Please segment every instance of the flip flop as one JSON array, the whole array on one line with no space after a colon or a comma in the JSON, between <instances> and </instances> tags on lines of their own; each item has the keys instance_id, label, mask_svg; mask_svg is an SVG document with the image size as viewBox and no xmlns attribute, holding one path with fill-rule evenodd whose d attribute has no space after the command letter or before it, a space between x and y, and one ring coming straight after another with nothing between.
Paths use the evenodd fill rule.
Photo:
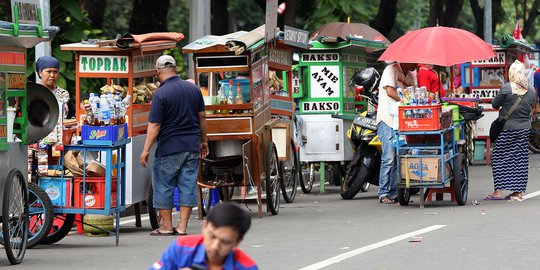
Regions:
<instances>
[{"instance_id":1,"label":"flip flop","mask_svg":"<svg viewBox=\"0 0 540 270\"><path fill-rule=\"evenodd\" d=\"M181 236L186 236L187 234L187 232L180 232L175 226L174 230L175 234Z\"/></svg>"},{"instance_id":2,"label":"flip flop","mask_svg":"<svg viewBox=\"0 0 540 270\"><path fill-rule=\"evenodd\" d=\"M516 201L519 202L523 201L523 199L516 196L510 196L510 200L512 201Z\"/></svg>"},{"instance_id":3,"label":"flip flop","mask_svg":"<svg viewBox=\"0 0 540 270\"><path fill-rule=\"evenodd\" d=\"M159 229L157 229L153 230L150 234L152 236L172 236L176 235L176 231L175 230L168 232L160 232Z\"/></svg>"},{"instance_id":4,"label":"flip flop","mask_svg":"<svg viewBox=\"0 0 540 270\"><path fill-rule=\"evenodd\" d=\"M485 200L508 200L508 198L504 197L500 196L502 197L497 197L490 195L487 196L482 199Z\"/></svg>"},{"instance_id":5,"label":"flip flop","mask_svg":"<svg viewBox=\"0 0 540 270\"><path fill-rule=\"evenodd\" d=\"M396 202L396 201L389 198L382 198L381 200L380 198L380 203L387 204L395 204Z\"/></svg>"}]
</instances>

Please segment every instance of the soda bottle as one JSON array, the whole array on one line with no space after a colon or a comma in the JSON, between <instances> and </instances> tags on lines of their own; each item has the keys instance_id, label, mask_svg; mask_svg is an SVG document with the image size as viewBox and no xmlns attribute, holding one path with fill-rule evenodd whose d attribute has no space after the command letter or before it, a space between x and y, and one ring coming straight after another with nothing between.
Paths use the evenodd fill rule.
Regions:
<instances>
[{"instance_id":1,"label":"soda bottle","mask_svg":"<svg viewBox=\"0 0 540 270\"><path fill-rule=\"evenodd\" d=\"M117 123L118 124L122 124L121 121L121 112L120 114L121 109L122 99L120 95L121 94L117 92L114 97L114 105L115 119Z\"/></svg>"},{"instance_id":2,"label":"soda bottle","mask_svg":"<svg viewBox=\"0 0 540 270\"><path fill-rule=\"evenodd\" d=\"M95 117L92 111L91 105L90 104L88 100L84 100L84 107L86 116L84 121L85 123L85 125L92 125L94 121L94 117Z\"/></svg>"},{"instance_id":3,"label":"soda bottle","mask_svg":"<svg viewBox=\"0 0 540 270\"><path fill-rule=\"evenodd\" d=\"M101 121L105 124L103 125L109 125L110 123L111 116L109 107L109 103L107 98L106 95L101 95L100 100L100 110L101 116L100 123Z\"/></svg>"},{"instance_id":4,"label":"soda bottle","mask_svg":"<svg viewBox=\"0 0 540 270\"><path fill-rule=\"evenodd\" d=\"M240 104L244 103L244 99L242 94L241 85L240 87L240 82L238 82L236 88L236 96L234 102L234 104Z\"/></svg>"},{"instance_id":5,"label":"soda bottle","mask_svg":"<svg viewBox=\"0 0 540 270\"><path fill-rule=\"evenodd\" d=\"M127 110L131 103L131 97L128 93L125 98L121 100L120 111L119 119L121 124L125 123L125 117Z\"/></svg>"},{"instance_id":6,"label":"soda bottle","mask_svg":"<svg viewBox=\"0 0 540 270\"><path fill-rule=\"evenodd\" d=\"M220 95L219 102L220 105L226 105L228 104L228 100L227 96L225 92L225 85L222 84L219 91L220 91ZM223 109L219 111L221 112L219 113L223 114L227 114L229 110Z\"/></svg>"}]
</instances>

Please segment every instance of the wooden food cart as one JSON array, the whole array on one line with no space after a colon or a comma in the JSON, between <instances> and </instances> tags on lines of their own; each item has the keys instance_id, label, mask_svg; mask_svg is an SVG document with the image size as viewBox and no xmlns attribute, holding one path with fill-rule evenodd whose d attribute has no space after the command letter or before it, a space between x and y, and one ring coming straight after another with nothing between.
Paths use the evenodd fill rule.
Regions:
<instances>
[{"instance_id":1,"label":"wooden food cart","mask_svg":"<svg viewBox=\"0 0 540 270\"><path fill-rule=\"evenodd\" d=\"M209 96L205 96L205 107L207 111L208 135L210 154L202 163L198 181L200 198L202 187L222 189L226 200L229 187L242 187L244 195L256 190L256 199L258 206L258 216L262 217L262 201L266 200L267 210L274 215L278 214L280 201L280 181L281 173L279 159L286 160L290 158L287 150L290 145L290 137L286 134L290 130L290 120L281 120L277 115L291 116L292 99L283 97L278 101L288 103L282 110L275 110L276 115L272 116L270 90L268 81L269 67L269 59L268 52L264 39L259 39L244 48L242 52L237 54L226 46L227 42L251 33L240 31L223 36L206 36L184 47L183 53L193 53L195 79L202 89L207 85L200 84L207 79ZM243 95L240 101L227 102L227 95L238 97L238 91ZM199 210L204 208L200 199ZM199 218L203 213L199 211Z\"/></svg>"},{"instance_id":2,"label":"wooden food cart","mask_svg":"<svg viewBox=\"0 0 540 270\"><path fill-rule=\"evenodd\" d=\"M294 98L299 98L299 111L297 116L302 124L298 128L303 141L299 143L300 149L300 161L311 163L320 162L320 193L324 192L325 170L325 162L334 163L333 173L345 175L341 162L351 160L353 153L346 136L346 131L350 126L357 110L363 111L367 109L367 101L356 99L356 93L354 84L349 84L349 80L355 72L359 71L368 65L368 51L385 49L385 44L381 42L368 40L349 36L345 41L334 38L322 37L315 41L310 42L310 49L300 52L299 59L299 76L301 80L300 91L294 94Z\"/></svg>"},{"instance_id":3,"label":"wooden food cart","mask_svg":"<svg viewBox=\"0 0 540 270\"><path fill-rule=\"evenodd\" d=\"M132 105L128 107L126 115L128 126L128 134L133 143L127 144L126 169L125 205L135 205L135 212L137 217L136 226L141 227L139 203L146 200L150 216L152 227L158 228L156 213L151 202L147 202L151 199L151 169L142 167L139 162L139 156L143 149L146 138L146 133L150 108L151 93L147 91L156 91L155 76L155 62L164 50L175 48L178 40L159 40L133 44L127 49L120 49L114 42L106 41L93 44L84 44L78 43L61 45L61 50L75 51L76 73L76 103L81 105L83 92L100 94L107 90L123 92L123 96L128 93L132 99ZM95 89L81 89L81 79L99 79L107 80ZM79 120L85 112L77 105L76 115ZM154 147L149 157L149 163L153 163ZM141 90L147 94L141 95Z\"/></svg>"}]
</instances>

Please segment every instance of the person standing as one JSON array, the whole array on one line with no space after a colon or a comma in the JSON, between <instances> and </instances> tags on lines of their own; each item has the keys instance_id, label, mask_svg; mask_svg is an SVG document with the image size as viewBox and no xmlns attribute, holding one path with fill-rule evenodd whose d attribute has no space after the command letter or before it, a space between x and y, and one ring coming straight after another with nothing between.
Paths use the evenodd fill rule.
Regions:
<instances>
[{"instance_id":1,"label":"person standing","mask_svg":"<svg viewBox=\"0 0 540 270\"><path fill-rule=\"evenodd\" d=\"M522 195L526 190L528 179L528 171L529 155L528 145L529 131L531 124L532 113L536 98L536 94L533 88L528 82L524 64L516 60L509 68L509 83L504 84L492 102L493 109L497 109L501 108L499 112L499 117L504 117L509 110L511 109L518 98L522 96L522 99L517 105L505 123L503 130L495 143L492 158L492 168L494 184L494 192L483 199L488 200L509 199L515 201L520 201L523 199ZM510 195L503 197L502 190L509 190L513 192Z\"/></svg>"},{"instance_id":2,"label":"person standing","mask_svg":"<svg viewBox=\"0 0 540 270\"><path fill-rule=\"evenodd\" d=\"M401 101L396 91L397 87L403 88L414 85L414 79L410 71L415 70L417 64L409 63L395 63L386 67L382 73L379 88L379 100L376 120L378 124L377 129L377 133L382 144L381 166L380 170L378 195L380 203L394 203L397 197L397 164L395 160L395 149L391 143L394 133L392 128L394 125L394 119L389 113L392 106Z\"/></svg>"},{"instance_id":3,"label":"person standing","mask_svg":"<svg viewBox=\"0 0 540 270\"><path fill-rule=\"evenodd\" d=\"M422 86L426 87L427 91L435 94L439 93L439 97L445 97L445 90L443 85L437 73L433 69L434 65L424 64L419 64L418 66L417 77L418 87L422 87Z\"/></svg>"},{"instance_id":4,"label":"person standing","mask_svg":"<svg viewBox=\"0 0 540 270\"><path fill-rule=\"evenodd\" d=\"M151 232L151 235L186 235L188 221L193 207L197 205L197 192L196 194L199 157L204 158L208 154L207 133L207 127L204 104L200 90L195 84L182 80L176 73L176 61L170 55L162 55L157 60L155 65L158 78L161 83L152 100L146 139L144 147L140 157L140 164L146 168L150 150L154 142L158 141L153 168L152 181L154 201L154 207L159 210L161 224L159 228ZM181 217L178 226L173 227L172 220L172 212L174 196L174 190L178 186L178 198Z\"/></svg>"},{"instance_id":5,"label":"person standing","mask_svg":"<svg viewBox=\"0 0 540 270\"><path fill-rule=\"evenodd\" d=\"M179 238L173 242L163 254L161 258L150 267L150 270L204 269L243 270L256 270L258 268L254 261L245 253L241 250L237 248L240 243L249 229L251 224L251 218L249 214L234 202L225 202L217 205L211 209L207 217L203 222L202 229L202 235L196 235Z\"/></svg>"}]
</instances>

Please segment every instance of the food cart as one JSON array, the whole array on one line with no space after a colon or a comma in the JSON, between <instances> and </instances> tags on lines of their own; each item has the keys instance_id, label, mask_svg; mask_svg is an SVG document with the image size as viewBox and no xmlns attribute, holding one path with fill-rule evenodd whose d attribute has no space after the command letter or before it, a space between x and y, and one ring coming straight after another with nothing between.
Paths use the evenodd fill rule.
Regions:
<instances>
[{"instance_id":1,"label":"food cart","mask_svg":"<svg viewBox=\"0 0 540 270\"><path fill-rule=\"evenodd\" d=\"M356 90L354 84L349 84L349 80L355 72L367 67L369 52L386 48L384 42L374 41L350 36L345 40L323 37L311 42L309 50L304 50L299 53L299 75L301 82L299 90L294 97L299 99L299 110L297 116L299 120L298 130L301 134L301 139L299 143L300 161L311 163L320 162L320 177L321 181L320 192L324 192L325 168L325 162L334 163L333 169L335 174L345 175L342 162L350 161L353 155L353 151L346 137L346 131L354 119L357 110L367 110L367 100L356 99Z\"/></svg>"},{"instance_id":2,"label":"food cart","mask_svg":"<svg viewBox=\"0 0 540 270\"><path fill-rule=\"evenodd\" d=\"M227 200L227 194L231 187L242 187L242 200L246 200L252 192L256 193L256 200L258 207L258 216L262 217L262 200L266 201L267 211L274 215L278 213L280 202L280 187L282 174L279 161L292 158L289 152L291 142L290 140L292 101L290 97L278 98L282 108L271 109L272 96L268 82L269 74L269 53L264 40L264 25L250 32L241 31L222 36L206 36L183 47L183 53L193 53L195 81L200 84L202 78L207 78L209 95L204 97L207 113L208 135L210 154L202 163L199 178L199 194L201 199L203 188L217 188L223 191L223 198ZM230 96L235 96L234 102L226 101ZM285 116L286 119L279 119L278 115ZM202 199L198 208L202 210ZM282 69L289 70L288 65ZM198 217L202 217L201 210Z\"/></svg>"},{"instance_id":3,"label":"food cart","mask_svg":"<svg viewBox=\"0 0 540 270\"><path fill-rule=\"evenodd\" d=\"M491 105L492 100L497 94L504 82L508 82L508 69L513 62L518 59L519 55L532 53L534 49L526 44L519 42L515 42L510 36L502 36L499 41L500 45L493 45L493 49L496 53L496 57L486 60L473 62L468 64L462 65L462 85L470 88L470 93L479 98L480 100L479 106L484 108L484 116L477 121L474 128L476 137L476 144L475 151L485 151L485 164L491 164L491 143L489 137L489 131L491 123L499 116L499 110L494 109ZM474 153L478 158L483 157L484 153Z\"/></svg>"},{"instance_id":4,"label":"food cart","mask_svg":"<svg viewBox=\"0 0 540 270\"><path fill-rule=\"evenodd\" d=\"M29 224L28 187L27 183L28 161L27 145L30 141L41 138L40 133L44 136L51 131L44 127L48 122L41 122L41 126L35 126L36 119L28 117L36 114L30 114L34 102L38 102L31 91L27 91L26 72L26 48L31 48L40 43L52 39L59 29L55 27L42 27L41 20L28 15L39 10L38 3L27 3L23 5L18 1L12 1L13 7L13 23L0 20L0 199L0 212L2 227L0 240L11 264L18 264L22 262L25 254L28 236ZM42 111L42 115L48 114L46 111Z\"/></svg>"},{"instance_id":5,"label":"food cart","mask_svg":"<svg viewBox=\"0 0 540 270\"><path fill-rule=\"evenodd\" d=\"M83 93L97 92L122 92L122 99L128 94L132 99L132 104L128 107L126 115L128 133L132 143L126 144L126 158L125 193L123 193L123 200L126 206L135 205L136 226L141 227L139 202L147 201L152 227L158 227L158 221L151 201L151 170L141 166L138 160L144 146L150 108L150 102L153 92L157 90L155 82L155 62L164 50L173 49L182 38L182 34L173 33L172 38L152 40L141 42L134 41L120 46L118 41L98 41L94 43L78 43L61 45L61 49L75 52L76 72L76 104L81 104ZM99 79L105 80L95 89L81 89L82 79ZM76 115L79 120L85 112L77 105ZM149 157L149 164L153 162L153 152Z\"/></svg>"}]
</instances>

